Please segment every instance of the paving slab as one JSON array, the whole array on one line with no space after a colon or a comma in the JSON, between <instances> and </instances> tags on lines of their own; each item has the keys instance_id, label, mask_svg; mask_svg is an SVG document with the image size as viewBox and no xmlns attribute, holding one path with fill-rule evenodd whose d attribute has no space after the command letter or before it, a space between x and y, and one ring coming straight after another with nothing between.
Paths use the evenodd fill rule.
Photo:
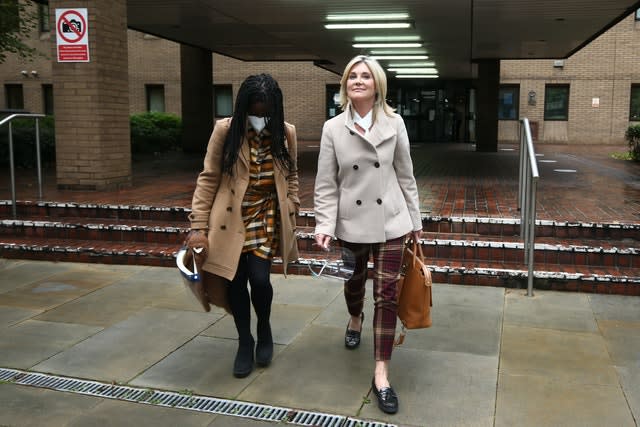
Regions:
<instances>
[{"instance_id":1,"label":"paving slab","mask_svg":"<svg viewBox=\"0 0 640 427\"><path fill-rule=\"evenodd\" d=\"M49 426L62 426L67 425L68 420L90 410L101 403L101 399L82 395L56 392L44 389L0 383L0 401L2 405L0 412L0 426L36 427Z\"/></svg>"},{"instance_id":2,"label":"paving slab","mask_svg":"<svg viewBox=\"0 0 640 427\"><path fill-rule=\"evenodd\" d=\"M326 306L336 297L343 294L343 281L324 279L314 279L309 276L300 276L288 275L288 276L273 274L271 279L274 290L273 304L290 304L320 306Z\"/></svg>"},{"instance_id":3,"label":"paving slab","mask_svg":"<svg viewBox=\"0 0 640 427\"><path fill-rule=\"evenodd\" d=\"M344 329L311 325L279 355L272 365L258 376L237 398L243 400L281 406L313 410L335 414L355 416L366 399L374 369L372 344L370 340L364 341L357 350L351 351L344 347Z\"/></svg>"},{"instance_id":4,"label":"paving slab","mask_svg":"<svg viewBox=\"0 0 640 427\"><path fill-rule=\"evenodd\" d=\"M6 306L2 305L2 299L0 296L0 328L4 327L11 326L24 320L29 319L41 313L41 310L33 310L15 307Z\"/></svg>"},{"instance_id":5,"label":"paving slab","mask_svg":"<svg viewBox=\"0 0 640 427\"><path fill-rule=\"evenodd\" d=\"M169 271L165 268L157 270L149 267L136 270L132 274L115 282L107 287L99 289L83 297L51 310L38 317L39 320L45 320L63 322L70 322L102 326L106 327L130 317L143 308L152 306L155 301L164 301L177 294L180 290L179 286L184 286L173 280L167 278Z\"/></svg>"},{"instance_id":6,"label":"paving slab","mask_svg":"<svg viewBox=\"0 0 640 427\"><path fill-rule=\"evenodd\" d=\"M562 378L545 377L537 375L501 374L498 383L495 427L530 427L551 426L574 427L601 427L605 426L628 427L635 427L636 425L621 389L617 384L607 385L568 383Z\"/></svg>"},{"instance_id":7,"label":"paving slab","mask_svg":"<svg viewBox=\"0 0 640 427\"><path fill-rule=\"evenodd\" d=\"M434 284L432 315L433 325L428 329L408 330L403 347L416 349L466 353L491 356L495 356L499 354L504 301L504 293L503 289L487 288L475 288L466 286Z\"/></svg>"},{"instance_id":8,"label":"paving slab","mask_svg":"<svg viewBox=\"0 0 640 427\"><path fill-rule=\"evenodd\" d=\"M204 313L185 312L154 308L145 308L129 318L81 342L34 367L35 371L40 371L75 377L88 378L107 381L127 382L141 372L165 357L210 325L212 318Z\"/></svg>"},{"instance_id":9,"label":"paving slab","mask_svg":"<svg viewBox=\"0 0 640 427\"><path fill-rule=\"evenodd\" d=\"M72 269L74 264L70 263L61 263L41 261L20 261L16 262L7 262L0 265L0 295L5 292L47 277L56 273Z\"/></svg>"},{"instance_id":10,"label":"paving slab","mask_svg":"<svg viewBox=\"0 0 640 427\"><path fill-rule=\"evenodd\" d=\"M375 396L370 392L369 397L370 402L363 407L360 416L366 419L374 419L405 426L492 426L495 403L495 389L498 370L498 357L463 353L419 350L400 347L394 351L390 367L390 382L399 396L400 411L394 415L386 415L379 410Z\"/></svg>"},{"instance_id":11,"label":"paving slab","mask_svg":"<svg viewBox=\"0 0 640 427\"><path fill-rule=\"evenodd\" d=\"M618 385L618 379L604 339L599 334L562 331L550 329L532 328L509 325L504 325L503 331L500 369L503 374L527 376L535 375L555 379L560 382L569 384L600 385Z\"/></svg>"},{"instance_id":12,"label":"paving slab","mask_svg":"<svg viewBox=\"0 0 640 427\"><path fill-rule=\"evenodd\" d=\"M621 385L631 411L636 421L640 420L640 357L635 364L631 366L622 366L616 367L620 380Z\"/></svg>"},{"instance_id":13,"label":"paving slab","mask_svg":"<svg viewBox=\"0 0 640 427\"><path fill-rule=\"evenodd\" d=\"M535 290L533 297L526 296L526 291L520 290L508 290L506 296L504 320L505 324L573 331L594 332L598 329L587 294L554 292Z\"/></svg>"},{"instance_id":14,"label":"paving slab","mask_svg":"<svg viewBox=\"0 0 640 427\"><path fill-rule=\"evenodd\" d=\"M260 374L261 370L255 370L248 377L240 379L233 377L232 372L233 363L237 348L237 340L198 336L153 366L143 372L129 383L135 386L174 390L189 390L197 394L231 399L235 398ZM278 352L282 350L282 346L276 346L273 364L277 364Z\"/></svg>"},{"instance_id":15,"label":"paving slab","mask_svg":"<svg viewBox=\"0 0 640 427\"><path fill-rule=\"evenodd\" d=\"M211 425L217 415L175 408L161 407L132 402L128 402L104 399L100 404L75 417L65 426L70 427L84 427L88 426L115 427L164 426L205 427Z\"/></svg>"},{"instance_id":16,"label":"paving slab","mask_svg":"<svg viewBox=\"0 0 640 427\"><path fill-rule=\"evenodd\" d=\"M623 366L637 366L640 362L640 321L635 322L612 320L600 320L598 324L613 363Z\"/></svg>"},{"instance_id":17,"label":"paving slab","mask_svg":"<svg viewBox=\"0 0 640 427\"><path fill-rule=\"evenodd\" d=\"M0 328L0 366L22 369L27 369L57 354L66 350L73 345L86 339L101 331L100 327L82 325L67 323L58 323L33 320L27 320L7 328Z\"/></svg>"},{"instance_id":18,"label":"paving slab","mask_svg":"<svg viewBox=\"0 0 640 427\"><path fill-rule=\"evenodd\" d=\"M281 304L272 304L271 321L273 341L277 344L288 345L321 313L321 307L317 307L305 305ZM226 315L202 333L202 335L213 337L233 339L237 339L238 336L232 315ZM257 319L254 312L252 310L251 323L251 328L255 339Z\"/></svg>"},{"instance_id":19,"label":"paving slab","mask_svg":"<svg viewBox=\"0 0 640 427\"><path fill-rule=\"evenodd\" d=\"M605 295L593 294L588 296L594 315L597 320L619 320L633 322L640 322L640 297L633 297L618 295Z\"/></svg>"},{"instance_id":20,"label":"paving slab","mask_svg":"<svg viewBox=\"0 0 640 427\"><path fill-rule=\"evenodd\" d=\"M344 297L343 286L343 282L336 283L338 290L335 298L327 305L323 309L319 316L313 322L314 325L323 326L327 326L346 329L347 324L349 320L349 315ZM365 285L365 296L363 310L365 317L363 328L363 335L370 334L373 320L374 305L373 298L373 287L372 280L368 280Z\"/></svg>"}]
</instances>

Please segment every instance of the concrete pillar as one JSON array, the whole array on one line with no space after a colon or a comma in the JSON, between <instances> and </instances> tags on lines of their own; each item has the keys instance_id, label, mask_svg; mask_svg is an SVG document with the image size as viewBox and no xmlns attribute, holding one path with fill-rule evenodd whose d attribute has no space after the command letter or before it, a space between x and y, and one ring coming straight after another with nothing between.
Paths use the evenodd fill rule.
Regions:
<instances>
[{"instance_id":1,"label":"concrete pillar","mask_svg":"<svg viewBox=\"0 0 640 427\"><path fill-rule=\"evenodd\" d=\"M52 76L54 92L57 186L62 189L91 190L112 189L131 185L131 164L128 74L126 0L105 1L93 0L80 0L73 2L73 6L66 0L49 0L52 29L56 29L55 12L57 8L88 8L89 62L57 62L56 39L52 31Z\"/></svg>"},{"instance_id":2,"label":"concrete pillar","mask_svg":"<svg viewBox=\"0 0 640 427\"><path fill-rule=\"evenodd\" d=\"M489 152L497 152L498 141L498 102L500 75L500 61L496 59L478 61L477 99L476 116L476 151Z\"/></svg>"},{"instance_id":3,"label":"concrete pillar","mask_svg":"<svg viewBox=\"0 0 640 427\"><path fill-rule=\"evenodd\" d=\"M210 51L181 44L180 50L181 60L181 95L183 132L182 133L182 143L184 152L197 152L204 153L212 130L214 121L213 100L212 55Z\"/></svg>"}]
</instances>

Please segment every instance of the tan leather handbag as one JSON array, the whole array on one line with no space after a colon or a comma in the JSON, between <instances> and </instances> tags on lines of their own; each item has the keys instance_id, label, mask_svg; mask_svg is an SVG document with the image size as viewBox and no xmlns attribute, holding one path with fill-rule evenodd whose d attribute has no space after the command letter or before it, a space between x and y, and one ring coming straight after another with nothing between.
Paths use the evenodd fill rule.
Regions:
<instances>
[{"instance_id":1,"label":"tan leather handbag","mask_svg":"<svg viewBox=\"0 0 640 427\"><path fill-rule=\"evenodd\" d=\"M396 341L396 345L402 345L407 329L429 328L432 324L431 312L432 302L432 282L431 273L424 263L424 257L421 245L417 243L414 239L409 239L404 249L401 274L401 277L398 283L398 316L402 324L402 329L400 335Z\"/></svg>"}]
</instances>

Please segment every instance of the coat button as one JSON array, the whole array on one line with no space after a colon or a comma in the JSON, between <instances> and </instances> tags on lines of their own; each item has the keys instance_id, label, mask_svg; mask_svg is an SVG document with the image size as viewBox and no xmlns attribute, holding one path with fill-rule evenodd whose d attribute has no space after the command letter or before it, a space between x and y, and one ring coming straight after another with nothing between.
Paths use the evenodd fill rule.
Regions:
<instances>
[{"instance_id":1,"label":"coat button","mask_svg":"<svg viewBox=\"0 0 640 427\"><path fill-rule=\"evenodd\" d=\"M357 200L356 203L357 205L361 205L362 203L362 201L361 200Z\"/></svg>"},{"instance_id":2,"label":"coat button","mask_svg":"<svg viewBox=\"0 0 640 427\"><path fill-rule=\"evenodd\" d=\"M349 132L351 136L352 135L356 134L352 131Z\"/></svg>"},{"instance_id":3,"label":"coat button","mask_svg":"<svg viewBox=\"0 0 640 427\"><path fill-rule=\"evenodd\" d=\"M221 227L221 230L226 230L226 225L221 225L220 229Z\"/></svg>"},{"instance_id":4,"label":"coat button","mask_svg":"<svg viewBox=\"0 0 640 427\"><path fill-rule=\"evenodd\" d=\"M382 204L382 200L378 198L376 201L378 205L379 203L379 205Z\"/></svg>"},{"instance_id":5,"label":"coat button","mask_svg":"<svg viewBox=\"0 0 640 427\"><path fill-rule=\"evenodd\" d=\"M227 207L227 209L225 209L229 212L232 212L232 207Z\"/></svg>"},{"instance_id":6,"label":"coat button","mask_svg":"<svg viewBox=\"0 0 640 427\"><path fill-rule=\"evenodd\" d=\"M380 167L380 163L376 161L374 164L375 167L378 168Z\"/></svg>"},{"instance_id":7,"label":"coat button","mask_svg":"<svg viewBox=\"0 0 640 427\"><path fill-rule=\"evenodd\" d=\"M234 189L231 189L231 194L235 195L235 193Z\"/></svg>"},{"instance_id":8,"label":"coat button","mask_svg":"<svg viewBox=\"0 0 640 427\"><path fill-rule=\"evenodd\" d=\"M356 170L358 170L359 166L358 168L358 165L353 165L353 169Z\"/></svg>"}]
</instances>

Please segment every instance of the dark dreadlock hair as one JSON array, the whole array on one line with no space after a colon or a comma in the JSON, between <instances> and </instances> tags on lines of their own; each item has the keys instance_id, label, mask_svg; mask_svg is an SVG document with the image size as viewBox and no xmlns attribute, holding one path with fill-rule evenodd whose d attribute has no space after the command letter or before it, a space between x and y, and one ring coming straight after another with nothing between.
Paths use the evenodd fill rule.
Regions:
<instances>
[{"instance_id":1,"label":"dark dreadlock hair","mask_svg":"<svg viewBox=\"0 0 640 427\"><path fill-rule=\"evenodd\" d=\"M277 82L270 74L263 74L248 76L242 84L237 95L234 112L230 128L224 143L222 157L222 166L223 172L233 176L233 168L238 158L243 139L245 137L248 112L251 105L257 102L263 102L267 107L266 114L268 118L266 129L271 133L271 153L276 163L284 170L292 170L293 162L285 145L285 132L283 102L282 92Z\"/></svg>"}]
</instances>

